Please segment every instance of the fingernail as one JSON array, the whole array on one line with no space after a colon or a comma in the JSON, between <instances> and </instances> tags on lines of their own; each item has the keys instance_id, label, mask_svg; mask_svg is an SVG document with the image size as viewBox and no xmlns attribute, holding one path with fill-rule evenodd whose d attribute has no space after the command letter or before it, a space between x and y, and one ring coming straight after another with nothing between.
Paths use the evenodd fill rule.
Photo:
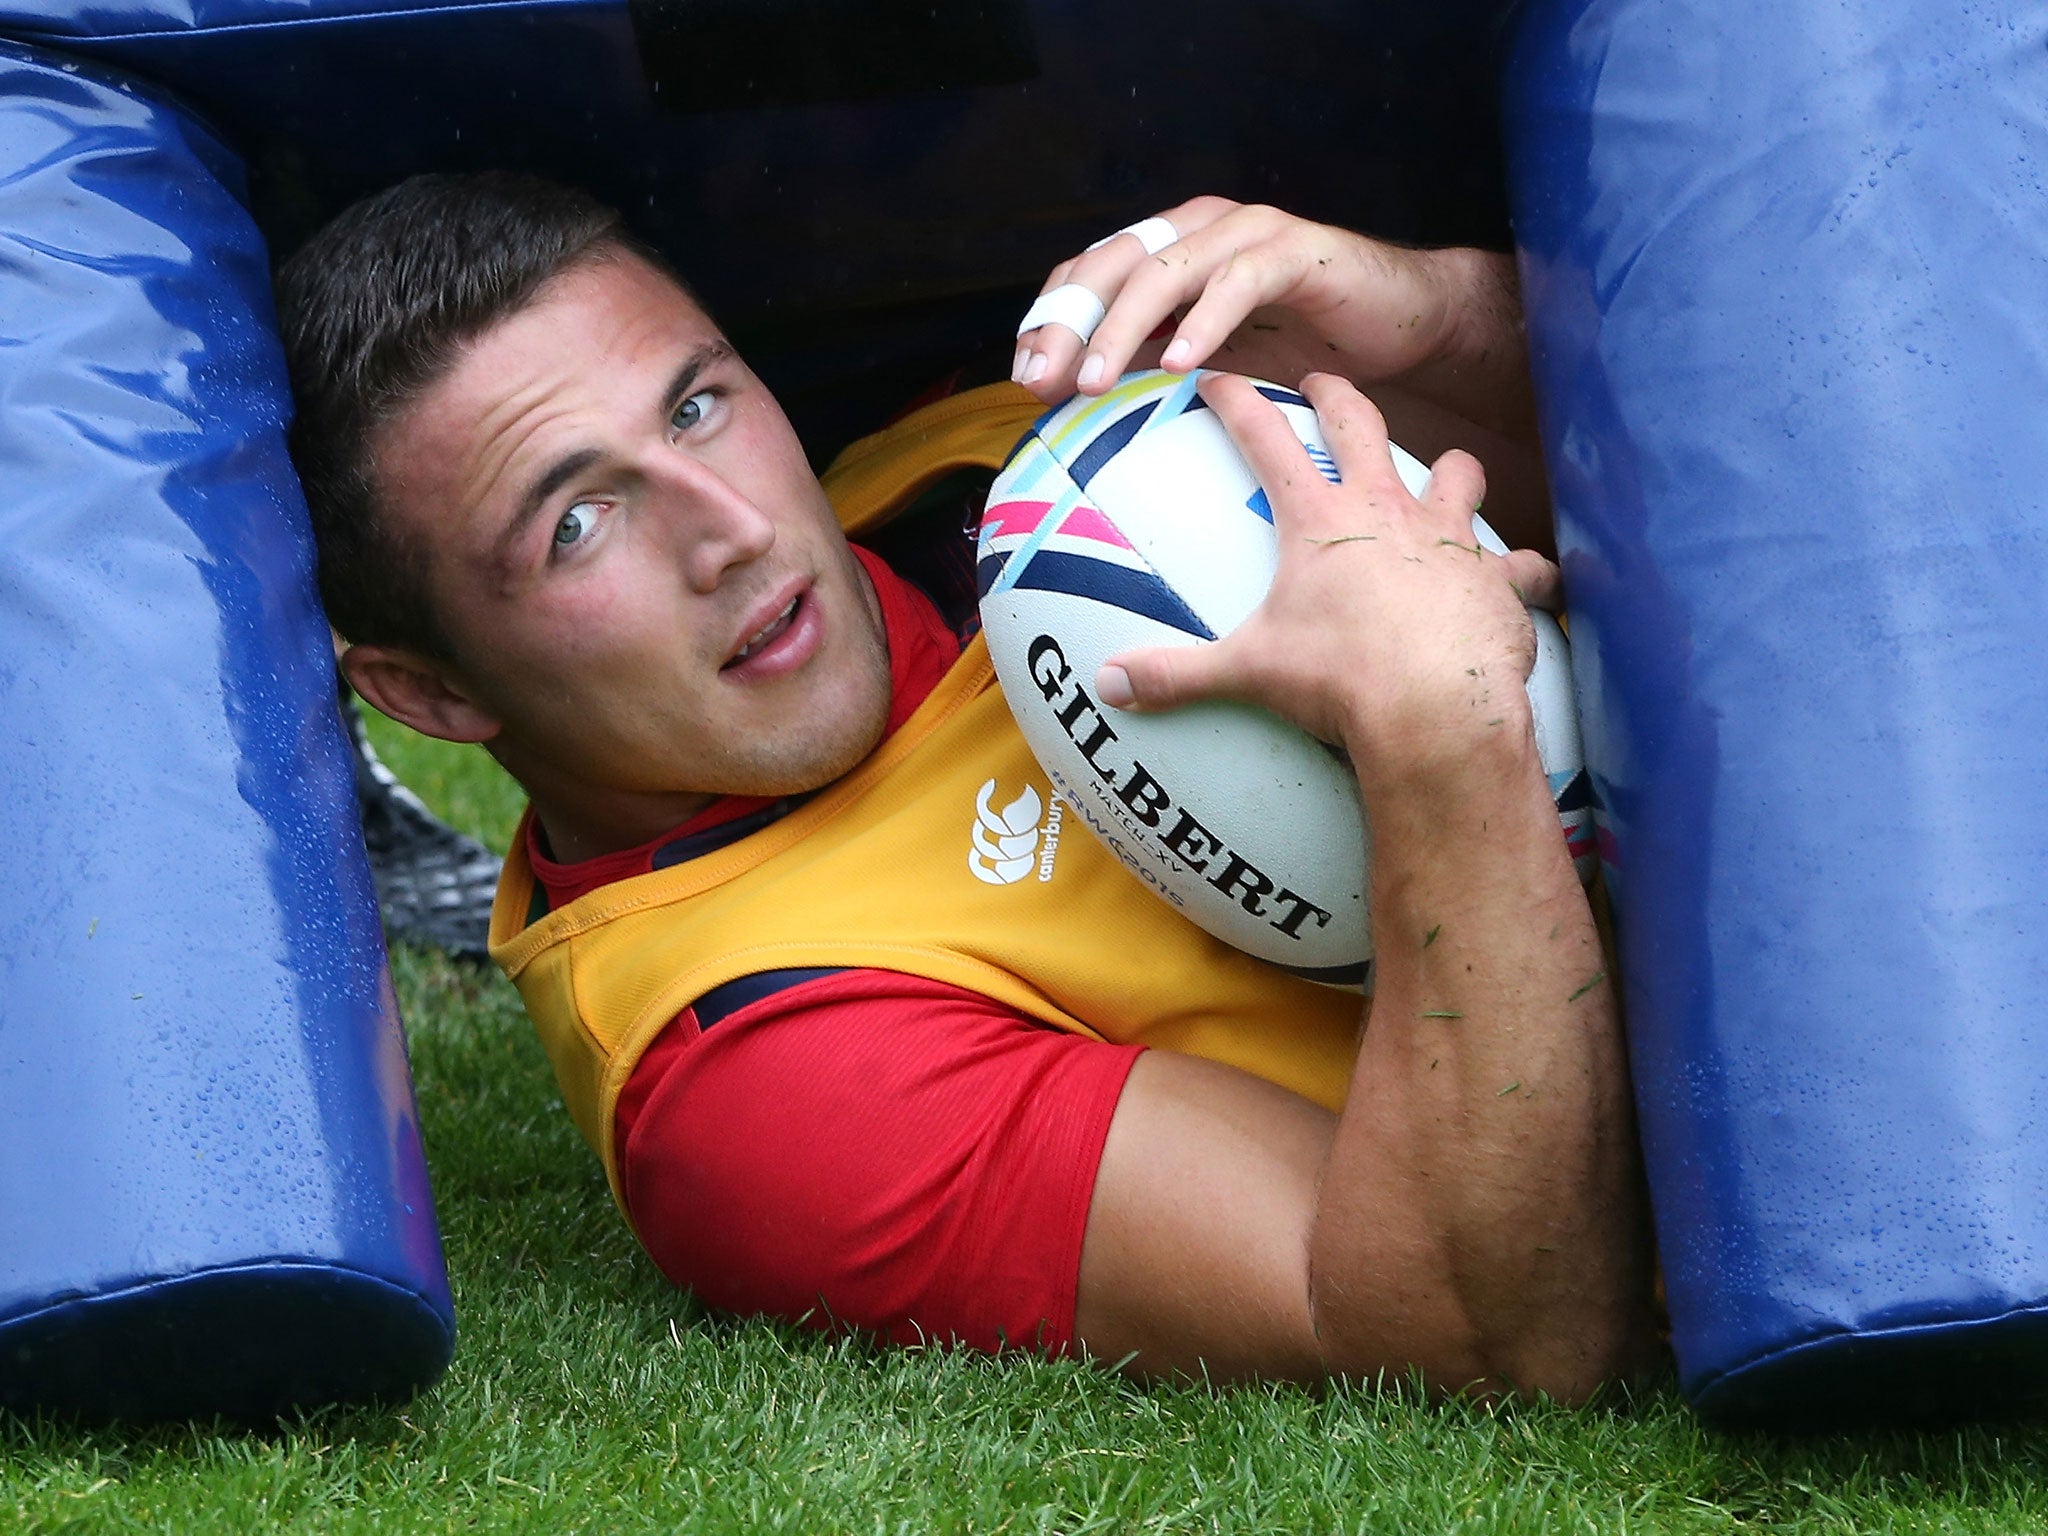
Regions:
<instances>
[{"instance_id":1,"label":"fingernail","mask_svg":"<svg viewBox=\"0 0 2048 1536\"><path fill-rule=\"evenodd\" d=\"M1166 370L1172 372L1184 372L1192 349L1190 344L1183 340L1175 340L1166 347L1161 356L1161 366Z\"/></svg>"},{"instance_id":2,"label":"fingernail","mask_svg":"<svg viewBox=\"0 0 2048 1536\"><path fill-rule=\"evenodd\" d=\"M1077 379L1078 386L1085 389L1094 385L1102 378L1105 370L1105 360L1099 355L1091 354L1085 361L1079 372Z\"/></svg>"},{"instance_id":3,"label":"fingernail","mask_svg":"<svg viewBox=\"0 0 2048 1536\"><path fill-rule=\"evenodd\" d=\"M1048 360L1044 354L1032 352L1024 367L1020 383L1027 386L1037 382L1047 370Z\"/></svg>"},{"instance_id":4,"label":"fingernail","mask_svg":"<svg viewBox=\"0 0 2048 1536\"><path fill-rule=\"evenodd\" d=\"M1027 348L1019 347L1016 351L1013 361L1013 368L1010 376L1013 382L1021 382L1029 353Z\"/></svg>"},{"instance_id":5,"label":"fingernail","mask_svg":"<svg viewBox=\"0 0 2048 1536\"><path fill-rule=\"evenodd\" d=\"M1127 708L1134 702L1135 696L1127 673L1122 667L1105 662L1098 670L1096 678L1097 695L1101 702L1115 708Z\"/></svg>"}]
</instances>

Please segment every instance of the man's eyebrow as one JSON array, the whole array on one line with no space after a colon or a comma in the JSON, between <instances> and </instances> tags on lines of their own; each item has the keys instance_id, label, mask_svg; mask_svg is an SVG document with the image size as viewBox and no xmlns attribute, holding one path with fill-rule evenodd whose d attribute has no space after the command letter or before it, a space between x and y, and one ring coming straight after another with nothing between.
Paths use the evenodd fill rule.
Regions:
<instances>
[{"instance_id":1,"label":"man's eyebrow","mask_svg":"<svg viewBox=\"0 0 2048 1536\"><path fill-rule=\"evenodd\" d=\"M663 397L665 411L672 413L690 393L699 375L712 364L731 358L734 354L730 343L722 338L717 338L699 347L684 361L670 381Z\"/></svg>"},{"instance_id":2,"label":"man's eyebrow","mask_svg":"<svg viewBox=\"0 0 2048 1536\"><path fill-rule=\"evenodd\" d=\"M529 485L497 543L499 558L507 558L534 517L563 486L601 460L601 454L595 449L579 449L554 462ZM721 337L696 348L681 364L660 396L664 413L672 413L691 390L700 374L708 367L733 355L731 345Z\"/></svg>"},{"instance_id":3,"label":"man's eyebrow","mask_svg":"<svg viewBox=\"0 0 2048 1536\"><path fill-rule=\"evenodd\" d=\"M602 457L597 450L585 448L572 453L555 462L529 486L511 520L498 540L500 554L508 553L518 543L523 531L548 500L566 484L596 463Z\"/></svg>"}]
</instances>

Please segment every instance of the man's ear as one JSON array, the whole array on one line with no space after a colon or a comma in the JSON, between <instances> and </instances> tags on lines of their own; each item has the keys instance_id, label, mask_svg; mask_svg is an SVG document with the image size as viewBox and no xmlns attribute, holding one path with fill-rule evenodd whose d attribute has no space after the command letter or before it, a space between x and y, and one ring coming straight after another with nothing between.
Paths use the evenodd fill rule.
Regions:
<instances>
[{"instance_id":1,"label":"man's ear","mask_svg":"<svg viewBox=\"0 0 2048 1536\"><path fill-rule=\"evenodd\" d=\"M424 735L453 742L482 743L497 735L502 724L447 677L445 668L405 648L370 644L349 646L340 657L341 670L355 691L378 710Z\"/></svg>"}]
</instances>

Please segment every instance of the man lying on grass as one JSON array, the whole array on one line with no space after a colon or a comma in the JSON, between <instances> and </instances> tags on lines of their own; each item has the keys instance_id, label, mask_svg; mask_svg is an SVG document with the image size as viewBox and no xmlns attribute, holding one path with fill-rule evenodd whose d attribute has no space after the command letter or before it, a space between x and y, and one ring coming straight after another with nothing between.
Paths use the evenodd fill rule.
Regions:
<instances>
[{"instance_id":1,"label":"man lying on grass","mask_svg":"<svg viewBox=\"0 0 2048 1536\"><path fill-rule=\"evenodd\" d=\"M1188 925L1085 836L1062 839L1049 879L991 886L967 869L976 785L1043 785L971 635L973 594L921 588L848 539L779 408L678 279L581 194L513 178L420 178L351 209L285 266L279 304L300 407L295 441L348 680L379 709L433 737L482 743L531 796L493 918L493 951L520 986L576 1115L644 1245L668 1276L716 1306L987 1348L1081 1349L1139 1372L1304 1379L1417 1370L1437 1390L1516 1388L1578 1399L1644 1357L1649 1267L1620 1039L1596 934L1537 760L1524 690L1534 643L1520 594L1553 595L1557 571L1538 554L1472 558L1468 523L1483 486L1474 458L1444 454L1420 503L1395 478L1377 409L1341 377L1302 373L1298 355L1512 424L1520 327L1500 258L1403 252L1271 212L1203 200L1170 213L1182 238L1154 257L1122 237L1055 272L1112 301L1089 358L1059 326L1028 334L1016 367L1044 395L1107 386L1162 318L1187 307L1166 362L1185 369L1233 343L1236 363L1303 380L1344 476L1327 485L1273 407L1233 376L1201 387L1272 493L1283 553L1272 596L1238 632L1208 647L1128 655L1093 681L1114 709L1159 709L1214 696L1261 703L1348 753L1370 818L1376 989L1370 1004L1253 962ZM1011 383L934 405L859 445L827 483L861 521L975 457L934 447L971 416L1008 444L1039 407Z\"/></svg>"}]
</instances>

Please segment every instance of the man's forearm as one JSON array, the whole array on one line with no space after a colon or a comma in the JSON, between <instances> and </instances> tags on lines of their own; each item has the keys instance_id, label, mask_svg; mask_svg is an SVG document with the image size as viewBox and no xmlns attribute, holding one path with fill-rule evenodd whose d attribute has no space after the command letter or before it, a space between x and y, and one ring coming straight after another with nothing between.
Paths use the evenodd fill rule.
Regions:
<instances>
[{"instance_id":1,"label":"man's forearm","mask_svg":"<svg viewBox=\"0 0 2048 1536\"><path fill-rule=\"evenodd\" d=\"M1516 266L1511 256L1467 248L1450 248L1416 253L1441 297L1441 328L1428 357L1389 382L1512 441L1533 446L1536 440L1534 399Z\"/></svg>"},{"instance_id":2,"label":"man's forearm","mask_svg":"<svg viewBox=\"0 0 2048 1536\"><path fill-rule=\"evenodd\" d=\"M1361 774L1374 839L1375 994L1349 1102L1324 1173L1312 1243L1312 1287L1319 1339L1334 1366L1407 1358L1445 1390L1480 1381L1579 1397L1613 1372L1641 1341L1648 1265L1620 1033L1596 929L1570 862L1536 758L1525 707L1517 697L1470 734L1470 745L1394 771Z\"/></svg>"}]
</instances>

